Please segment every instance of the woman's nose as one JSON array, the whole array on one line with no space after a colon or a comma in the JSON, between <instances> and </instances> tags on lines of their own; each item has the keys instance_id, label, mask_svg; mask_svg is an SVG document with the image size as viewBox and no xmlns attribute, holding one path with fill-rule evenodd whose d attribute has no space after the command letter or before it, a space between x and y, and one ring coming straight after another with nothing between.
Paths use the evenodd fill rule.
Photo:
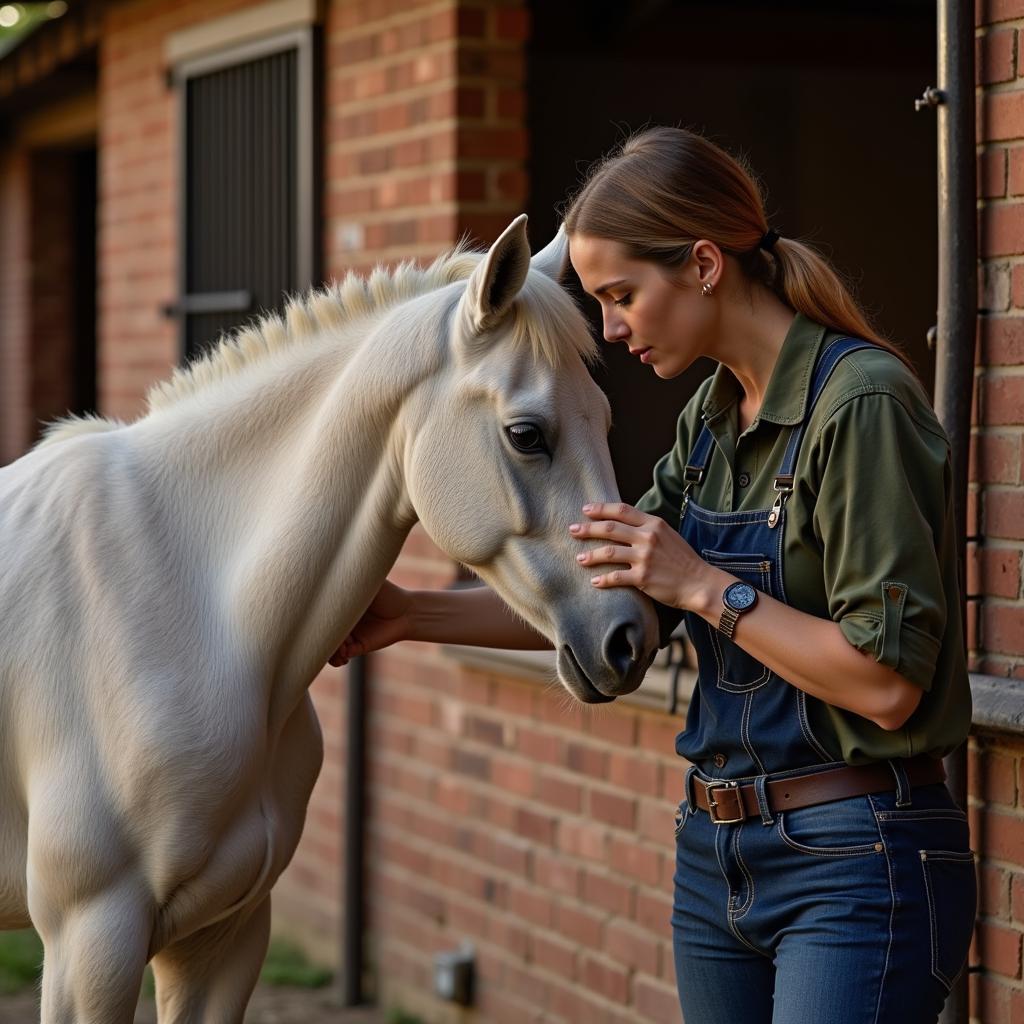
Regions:
<instances>
[{"instance_id":1,"label":"woman's nose","mask_svg":"<svg viewBox=\"0 0 1024 1024\"><path fill-rule=\"evenodd\" d=\"M629 333L628 327L623 320L613 315L606 313L604 317L603 328L604 339L609 342L614 342L621 341L628 337Z\"/></svg>"}]
</instances>

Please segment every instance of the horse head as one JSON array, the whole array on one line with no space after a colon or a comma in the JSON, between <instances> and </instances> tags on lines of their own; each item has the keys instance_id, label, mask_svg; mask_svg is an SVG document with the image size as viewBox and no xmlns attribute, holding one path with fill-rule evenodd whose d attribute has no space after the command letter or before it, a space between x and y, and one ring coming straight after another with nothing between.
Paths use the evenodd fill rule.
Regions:
<instances>
[{"instance_id":1,"label":"horse head","mask_svg":"<svg viewBox=\"0 0 1024 1024\"><path fill-rule=\"evenodd\" d=\"M587 501L619 501L607 441L610 418L608 402L589 374L586 363L597 355L584 318L557 280L564 262L565 243L562 235L531 260L524 215L506 229L471 273L448 316L448 363L415 405L405 478L416 514L433 540L452 557L468 566L498 593L507 604L554 644L560 680L574 696L587 703L606 702L638 688L657 644L657 626L652 601L632 588L597 590L589 582L593 569L583 569L574 558L583 547L568 531Z\"/></svg>"}]
</instances>

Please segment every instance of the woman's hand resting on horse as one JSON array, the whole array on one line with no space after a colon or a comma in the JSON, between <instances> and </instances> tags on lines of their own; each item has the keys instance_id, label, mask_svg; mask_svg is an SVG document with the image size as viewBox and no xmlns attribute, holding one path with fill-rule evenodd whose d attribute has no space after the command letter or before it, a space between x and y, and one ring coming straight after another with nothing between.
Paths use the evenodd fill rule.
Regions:
<instances>
[{"instance_id":1,"label":"woman's hand resting on horse","mask_svg":"<svg viewBox=\"0 0 1024 1024\"><path fill-rule=\"evenodd\" d=\"M388 646L401 640L408 638L410 631L412 600L409 592L389 582L385 581L363 616L330 658L328 663L336 667L345 666L350 659Z\"/></svg>"},{"instance_id":2,"label":"woman's hand resting on horse","mask_svg":"<svg viewBox=\"0 0 1024 1024\"><path fill-rule=\"evenodd\" d=\"M625 567L604 570L590 580L598 588L633 586L664 605L692 611L705 602L708 588L718 586L720 573L698 556L686 541L661 518L639 511L626 503L596 503L582 506L586 521L572 524L568 529L578 539L605 542L577 554L577 560L584 566L620 565Z\"/></svg>"}]
</instances>

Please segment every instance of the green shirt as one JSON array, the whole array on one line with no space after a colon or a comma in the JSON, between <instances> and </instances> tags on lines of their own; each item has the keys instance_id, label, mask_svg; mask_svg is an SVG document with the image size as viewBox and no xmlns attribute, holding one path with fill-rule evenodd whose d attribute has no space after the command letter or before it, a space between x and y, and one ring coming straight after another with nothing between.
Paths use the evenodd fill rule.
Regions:
<instances>
[{"instance_id":1,"label":"green shirt","mask_svg":"<svg viewBox=\"0 0 1024 1024\"><path fill-rule=\"evenodd\" d=\"M837 622L848 641L923 689L919 706L901 730L887 731L866 718L808 696L807 705L814 730L835 757L851 763L928 753L942 757L964 741L971 723L971 703L961 626L949 443L920 384L900 360L881 348L853 352L838 364L811 415L796 465L794 491L788 500L784 522L783 577L788 603L799 610ZM727 512L770 508L775 498L773 484L791 428L801 420L815 360L824 343L840 336L798 314L786 337L757 418L738 437L738 405L743 391L724 364L701 386L679 416L675 446L655 467L653 486L636 505L678 528L683 490L683 468L705 418L715 440L705 481L690 496L708 510ZM661 608L663 625L676 625L682 612Z\"/></svg>"}]
</instances>

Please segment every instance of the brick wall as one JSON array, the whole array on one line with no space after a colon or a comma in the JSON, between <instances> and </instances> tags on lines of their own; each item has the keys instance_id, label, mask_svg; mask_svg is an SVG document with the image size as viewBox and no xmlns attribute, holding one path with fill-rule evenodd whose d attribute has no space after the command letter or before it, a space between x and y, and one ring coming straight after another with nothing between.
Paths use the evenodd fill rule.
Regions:
<instances>
[{"instance_id":1,"label":"brick wall","mask_svg":"<svg viewBox=\"0 0 1024 1024\"><path fill-rule=\"evenodd\" d=\"M972 669L988 674L1024 679L1024 603L1021 591L1021 558L1024 547L1024 225L1024 89L1020 34L1024 26L1024 3L1019 0L980 0L977 6L978 170L981 287L968 531L972 538L968 563L968 630ZM1024 1019L1021 955L1024 929L1024 806L1021 802L1023 740L1016 736L979 731L972 737L969 763L972 839L979 856L980 914L972 956L971 1018L987 1024L1001 1024Z\"/></svg>"}]
</instances>

